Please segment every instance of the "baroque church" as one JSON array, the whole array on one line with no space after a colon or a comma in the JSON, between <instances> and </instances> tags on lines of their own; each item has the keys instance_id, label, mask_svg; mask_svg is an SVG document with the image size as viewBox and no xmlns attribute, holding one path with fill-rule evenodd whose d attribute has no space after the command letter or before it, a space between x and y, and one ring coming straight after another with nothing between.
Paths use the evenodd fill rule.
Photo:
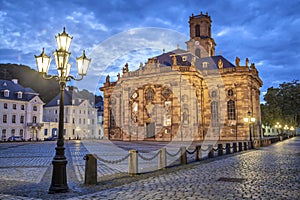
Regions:
<instances>
[{"instance_id":1,"label":"baroque church","mask_svg":"<svg viewBox=\"0 0 300 200\"><path fill-rule=\"evenodd\" d=\"M201 12L198 16L193 14L189 19L190 39L187 43L187 51L179 48L148 59L145 64L141 64L137 70L130 71L127 63L123 69L122 75L118 75L117 80L113 83L108 75L103 86L99 89L104 93L104 122L103 127L105 137L111 140L121 140L125 141L144 140L162 141L221 140L227 140L252 141L261 137L260 96L260 89L262 83L254 63L250 64L248 58L242 63L239 57L235 57L235 65L221 55L215 55L215 48L216 44L211 33L211 25L212 21L210 16Z\"/></svg>"}]
</instances>

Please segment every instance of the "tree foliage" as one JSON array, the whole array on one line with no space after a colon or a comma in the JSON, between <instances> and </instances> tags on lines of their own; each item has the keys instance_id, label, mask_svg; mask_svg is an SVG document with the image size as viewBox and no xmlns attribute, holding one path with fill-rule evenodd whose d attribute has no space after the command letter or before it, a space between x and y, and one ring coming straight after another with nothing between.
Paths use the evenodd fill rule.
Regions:
<instances>
[{"instance_id":1,"label":"tree foliage","mask_svg":"<svg viewBox=\"0 0 300 200\"><path fill-rule=\"evenodd\" d=\"M266 104L261 104L261 115L263 124L273 126L278 122L283 125L293 126L299 127L300 121L300 84L298 80L294 80L294 81L280 84L278 88L273 88L275 87L268 88L267 92L264 97Z\"/></svg>"}]
</instances>

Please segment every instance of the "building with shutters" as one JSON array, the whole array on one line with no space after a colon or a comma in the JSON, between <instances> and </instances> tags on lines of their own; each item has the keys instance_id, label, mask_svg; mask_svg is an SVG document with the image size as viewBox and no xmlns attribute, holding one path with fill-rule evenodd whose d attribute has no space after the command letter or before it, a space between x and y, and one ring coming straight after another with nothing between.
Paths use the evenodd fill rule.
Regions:
<instances>
[{"instance_id":1,"label":"building with shutters","mask_svg":"<svg viewBox=\"0 0 300 200\"><path fill-rule=\"evenodd\" d=\"M37 140L43 126L43 108L44 102L40 99L39 94L34 91L30 88L25 88L19 84L17 79L13 79L12 81L6 80L0 80L0 137L0 141L7 141L9 137L14 136L19 136L25 140Z\"/></svg>"}]
</instances>

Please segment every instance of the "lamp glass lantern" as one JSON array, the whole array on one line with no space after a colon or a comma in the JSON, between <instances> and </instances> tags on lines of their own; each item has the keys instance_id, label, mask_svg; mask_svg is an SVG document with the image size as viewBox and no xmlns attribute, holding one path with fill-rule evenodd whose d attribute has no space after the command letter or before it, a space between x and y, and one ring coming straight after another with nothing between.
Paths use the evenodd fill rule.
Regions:
<instances>
[{"instance_id":1,"label":"lamp glass lantern","mask_svg":"<svg viewBox=\"0 0 300 200\"><path fill-rule=\"evenodd\" d=\"M58 46L58 50L64 51L68 51L71 44L72 39L74 38L70 36L70 35L65 32L65 28L64 26L63 31L60 35L60 32L56 37L56 41Z\"/></svg>"},{"instance_id":2,"label":"lamp glass lantern","mask_svg":"<svg viewBox=\"0 0 300 200\"><path fill-rule=\"evenodd\" d=\"M47 74L48 72L51 60L51 57L47 55L46 54L44 51L44 47L43 50L41 54L37 56L35 55L37 67L38 67L38 72Z\"/></svg>"},{"instance_id":3,"label":"lamp glass lantern","mask_svg":"<svg viewBox=\"0 0 300 200\"><path fill-rule=\"evenodd\" d=\"M91 60L92 59L87 58L85 54L85 53L84 49L83 52L82 56L81 56L77 58L76 59L77 66L78 70L78 74L82 76L85 76L88 70Z\"/></svg>"}]
</instances>

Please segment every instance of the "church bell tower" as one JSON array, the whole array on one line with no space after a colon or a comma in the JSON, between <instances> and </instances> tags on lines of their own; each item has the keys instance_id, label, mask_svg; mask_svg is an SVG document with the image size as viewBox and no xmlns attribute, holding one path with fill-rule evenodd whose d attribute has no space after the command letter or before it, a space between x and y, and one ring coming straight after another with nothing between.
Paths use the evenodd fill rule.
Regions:
<instances>
[{"instance_id":1,"label":"church bell tower","mask_svg":"<svg viewBox=\"0 0 300 200\"><path fill-rule=\"evenodd\" d=\"M190 40L186 42L187 46L187 50L194 54L195 55L200 58L214 56L215 54L215 48L216 44L214 40L211 36L211 19L208 13L204 14L203 15L201 11L200 15L196 15L192 14L189 19L190 33Z\"/></svg>"}]
</instances>

